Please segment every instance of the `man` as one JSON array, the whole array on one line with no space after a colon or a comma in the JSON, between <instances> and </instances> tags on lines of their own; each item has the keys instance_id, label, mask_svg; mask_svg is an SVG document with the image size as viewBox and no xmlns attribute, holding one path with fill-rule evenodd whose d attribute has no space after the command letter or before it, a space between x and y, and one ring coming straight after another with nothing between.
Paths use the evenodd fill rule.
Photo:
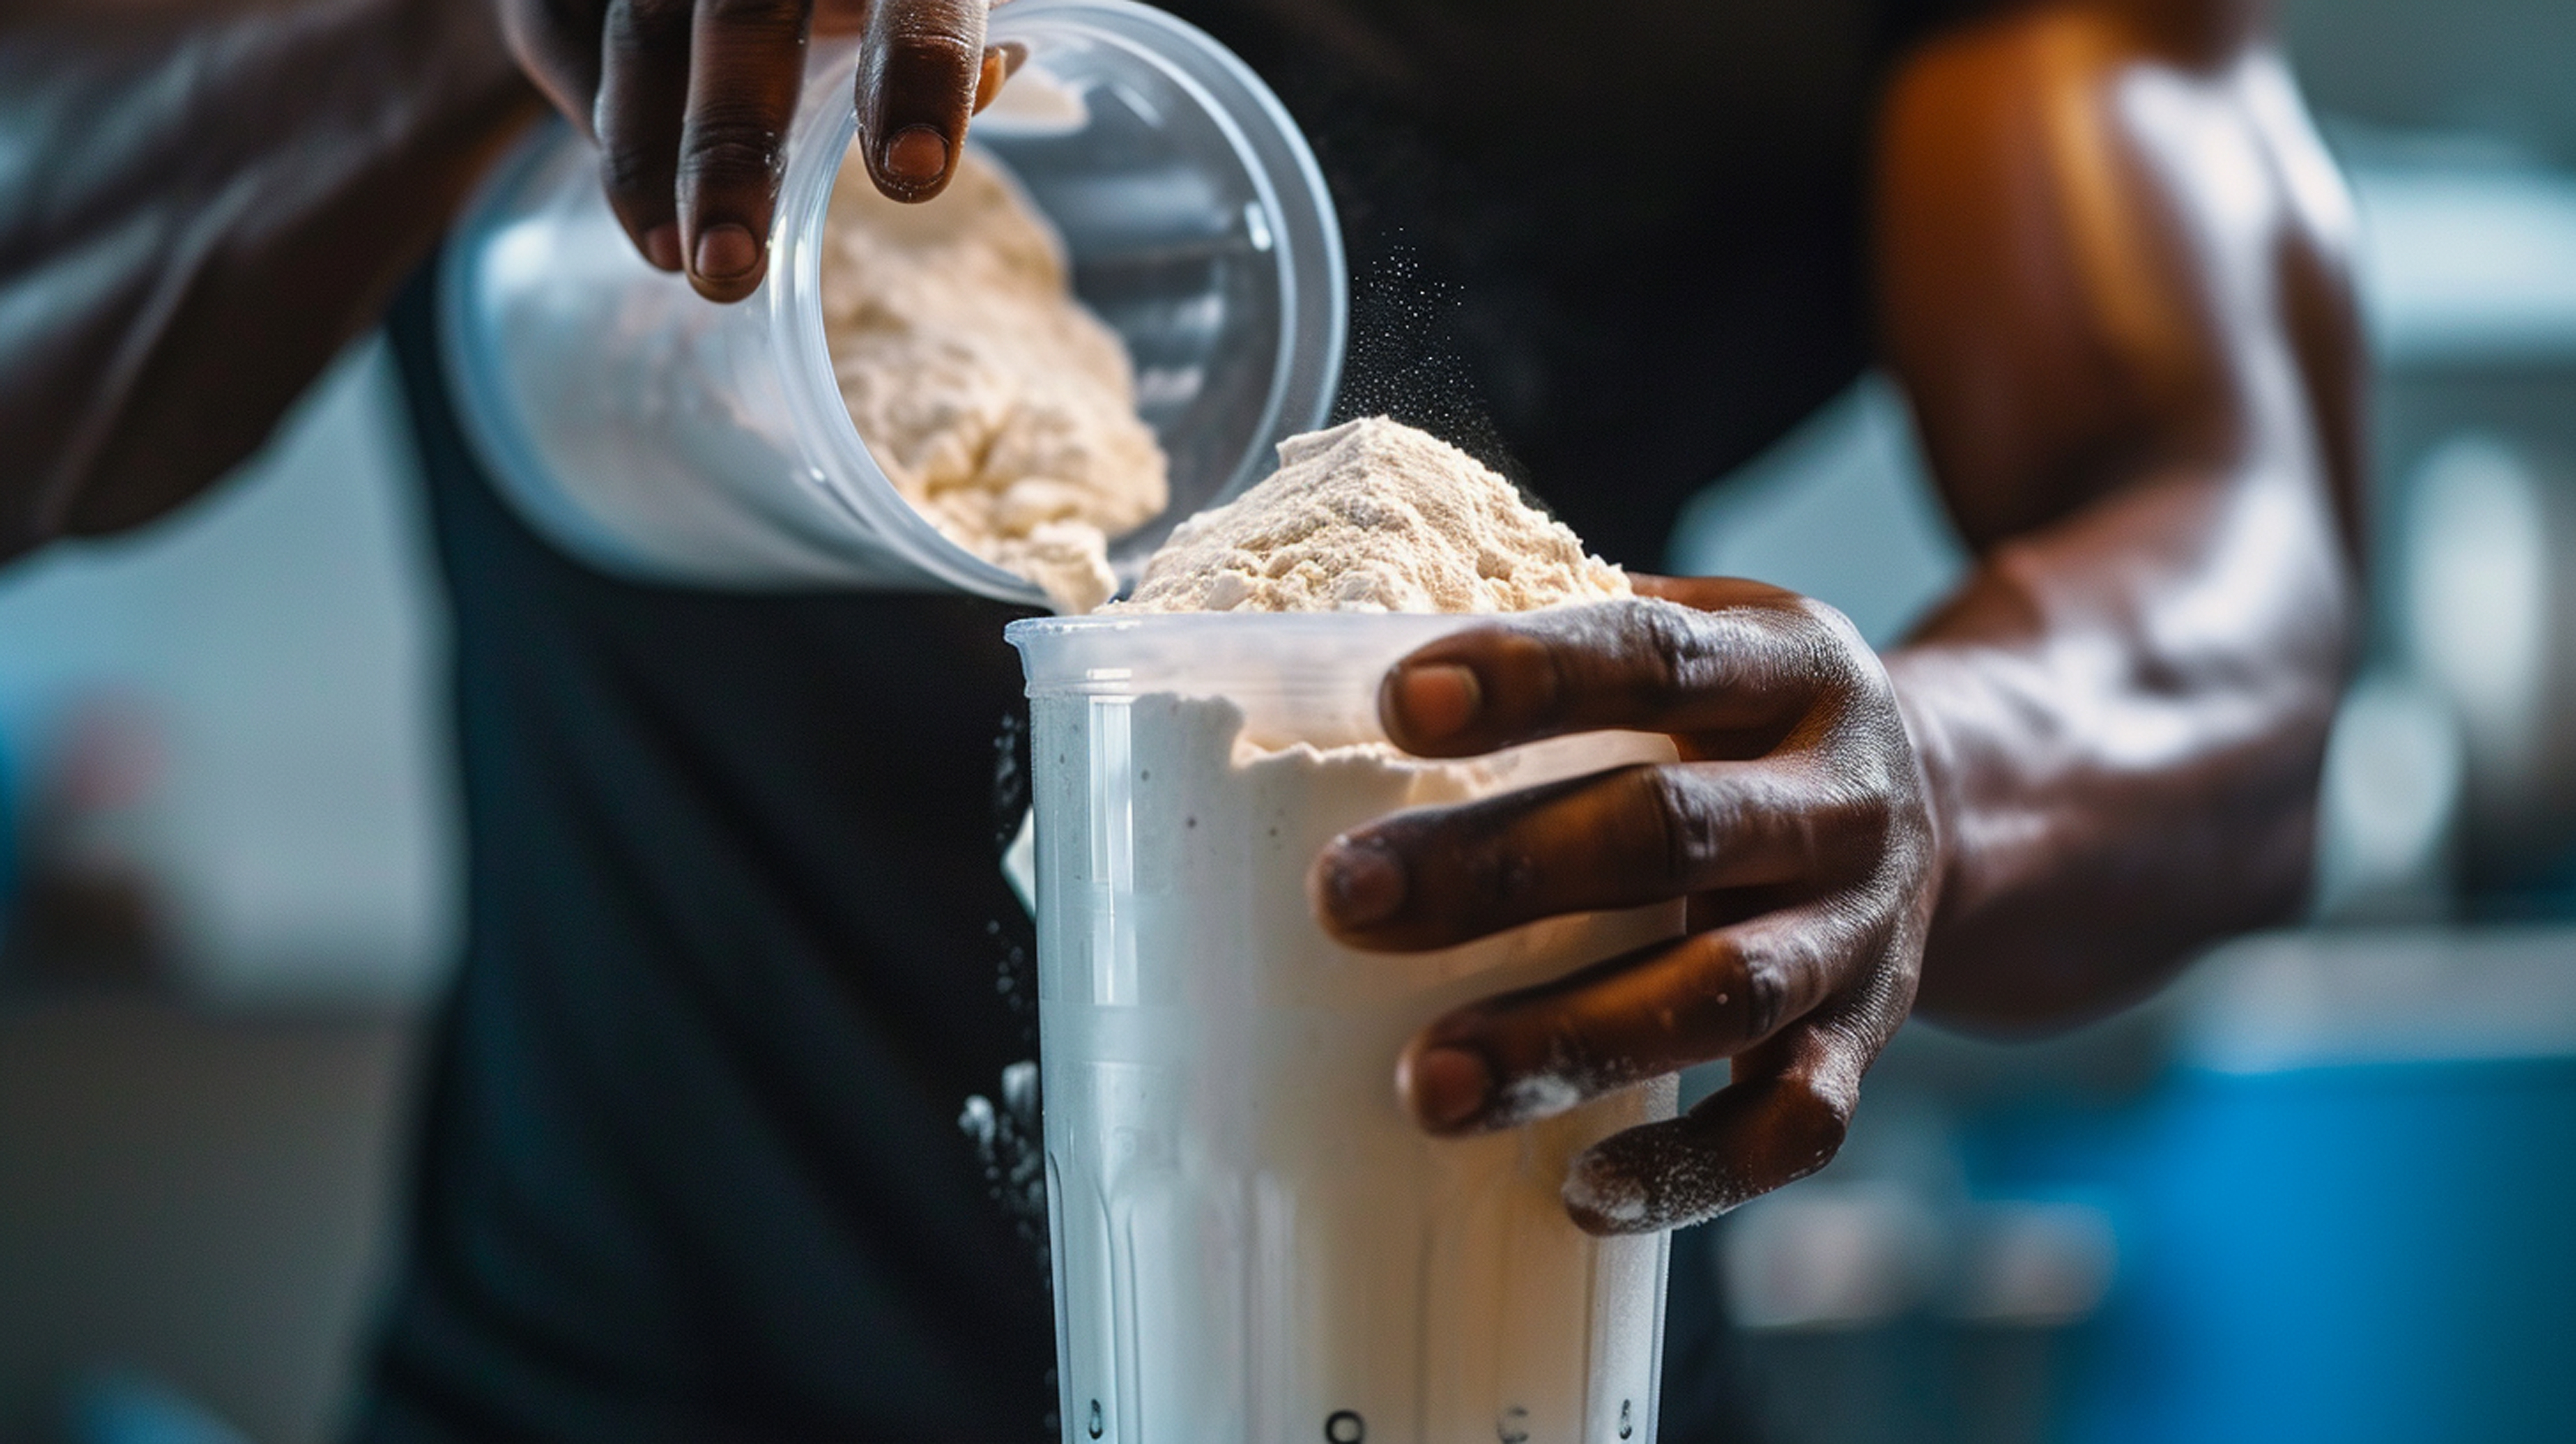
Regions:
<instances>
[{"instance_id":1,"label":"man","mask_svg":"<svg viewBox=\"0 0 2576 1444\"><path fill-rule=\"evenodd\" d=\"M1250 58L1321 141L1362 278L1400 258L1456 304L1453 338L1511 462L1614 561L1652 563L1676 504L1882 357L1908 390L1940 490L1979 564L1912 640L1881 658L1825 607L1743 581L1648 582L1695 612L1617 605L1461 633L1400 664L1382 694L1391 734L1417 753L1459 755L1567 728L1667 730L1686 760L1355 831L1317 860L1311 884L1326 926L1368 948L1428 948L1552 913L1688 895L1696 930L1686 941L1437 1021L1395 1062L1407 1105L1438 1133L1506 1126L1576 1094L1723 1057L1735 1081L1687 1117L1610 1140L1578 1163L1570 1199L1588 1228L1659 1228L1702 1219L1830 1160L1871 1060L1913 1006L1968 1025L2020 1028L2093 1015L2149 990L2203 940L2284 913L2303 887L2317 765L2351 634L2359 360L2339 186L2250 0L2054 0L1948 8L1899 0L1200 0L1176 7ZM994 870L991 734L1018 692L996 607L953 596L729 595L612 582L554 553L500 507L454 431L417 281L392 309L453 603L473 896L467 961L438 1038L408 1265L376 1359L369 1437L998 1438L1033 1433L1050 1404L1045 1286L950 1119L1029 1045L1022 925ZM330 354L381 315L485 164L547 99L600 140L607 191L642 254L723 303L754 289L808 30L862 32L861 141L880 187L919 200L945 184L977 97L1003 81L975 0L501 0L139 0L112 15L61 0L13 21L0 63L0 550L133 525L173 507L250 450Z\"/></svg>"}]
</instances>

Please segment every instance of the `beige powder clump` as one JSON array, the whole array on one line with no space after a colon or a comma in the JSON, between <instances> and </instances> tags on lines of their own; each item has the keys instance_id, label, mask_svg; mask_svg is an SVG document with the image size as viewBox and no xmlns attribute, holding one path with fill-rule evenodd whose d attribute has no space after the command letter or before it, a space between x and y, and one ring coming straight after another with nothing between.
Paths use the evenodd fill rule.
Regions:
<instances>
[{"instance_id":1,"label":"beige powder clump","mask_svg":"<svg viewBox=\"0 0 2576 1444\"><path fill-rule=\"evenodd\" d=\"M1623 570L1590 554L1570 529L1527 504L1508 481L1464 452L1418 429L1379 416L1280 442L1280 469L1234 501L1185 520L1149 561L1133 599L1108 608L1120 612L1263 611L1511 612L1633 595Z\"/></svg>"},{"instance_id":2,"label":"beige powder clump","mask_svg":"<svg viewBox=\"0 0 2576 1444\"><path fill-rule=\"evenodd\" d=\"M840 389L860 434L901 495L953 542L1040 585L1060 612L1086 613L1114 594L1117 582L1106 555L1108 541L1159 515L1168 504L1166 457L1136 410L1134 368L1120 340L1071 294L1062 242L998 168L970 149L941 197L918 206L887 201L872 184L854 147L831 196L820 259L826 339Z\"/></svg>"}]
</instances>

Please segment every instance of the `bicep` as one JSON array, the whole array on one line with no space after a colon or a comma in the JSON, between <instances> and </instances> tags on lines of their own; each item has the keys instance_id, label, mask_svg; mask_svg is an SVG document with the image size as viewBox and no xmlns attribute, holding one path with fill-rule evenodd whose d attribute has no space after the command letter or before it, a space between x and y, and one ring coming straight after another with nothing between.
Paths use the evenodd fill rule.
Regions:
<instances>
[{"instance_id":1,"label":"bicep","mask_svg":"<svg viewBox=\"0 0 2576 1444\"><path fill-rule=\"evenodd\" d=\"M2277 460L2350 498L2358 341L2341 254L2340 186L2269 52L2254 46L2186 62L2158 52L2111 7L2070 4L2025 10L1933 40L1900 68L1881 118L1875 192L1875 257L1885 355L1907 388L1935 476L1962 531L1981 548L2061 518L2146 474L2222 474Z\"/></svg>"}]
</instances>

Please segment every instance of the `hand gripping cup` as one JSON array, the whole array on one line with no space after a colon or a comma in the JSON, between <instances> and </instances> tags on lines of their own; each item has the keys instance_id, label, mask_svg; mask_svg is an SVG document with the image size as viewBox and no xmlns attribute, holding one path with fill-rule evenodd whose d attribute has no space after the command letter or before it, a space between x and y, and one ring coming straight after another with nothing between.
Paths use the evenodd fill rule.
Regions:
<instances>
[{"instance_id":1,"label":"hand gripping cup","mask_svg":"<svg viewBox=\"0 0 2576 1444\"><path fill-rule=\"evenodd\" d=\"M441 262L440 334L460 420L479 457L518 512L563 548L606 571L647 580L733 587L953 588L1043 606L1038 587L952 543L902 499L857 434L835 382L819 301L822 225L853 132L854 43L816 42L785 162L768 276L743 303L717 306L637 257L601 194L598 150L561 124L547 126L493 175L452 237ZM998 103L972 123L969 143L1005 168L1065 240L1077 295L1122 337L1138 369L1139 409L1171 458L1168 512L1113 547L1112 562L1127 580L1178 519L1231 495L1269 471L1275 442L1320 424L1334 395L1343 355L1347 286L1337 222L1313 156L1279 102L1242 62L1200 30L1132 0L1017 0L992 12L989 39L1028 54Z\"/></svg>"},{"instance_id":2,"label":"hand gripping cup","mask_svg":"<svg viewBox=\"0 0 2576 1444\"><path fill-rule=\"evenodd\" d=\"M1393 1066L1408 1036L1445 1010L1679 933L1679 904L1545 921L1467 946L1421 955L1362 954L1334 944L1309 913L1302 882L1315 853L1342 829L1408 806L1453 802L1635 762L1673 760L1669 739L1619 732L1560 739L1465 763L1415 760L1386 745L1375 714L1376 685L1388 664L1473 617L1337 613L1164 615L1020 621L1008 633L1023 655L1032 707L1044 1114L1064 1439L1122 1444L1641 1444L1654 1438L1667 1238L1593 1239L1569 1222L1558 1196L1569 1159L1610 1132L1672 1115L1671 1080L1628 1090L1522 1129L1460 1140L1426 1137L1399 1107Z\"/></svg>"}]
</instances>

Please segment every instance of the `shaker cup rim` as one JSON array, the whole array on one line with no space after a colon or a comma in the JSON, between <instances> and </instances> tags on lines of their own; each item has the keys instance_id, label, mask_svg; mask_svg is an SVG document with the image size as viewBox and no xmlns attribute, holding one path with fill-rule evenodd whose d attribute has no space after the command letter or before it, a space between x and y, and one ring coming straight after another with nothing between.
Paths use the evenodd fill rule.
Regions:
<instances>
[{"instance_id":1,"label":"shaker cup rim","mask_svg":"<svg viewBox=\"0 0 2576 1444\"><path fill-rule=\"evenodd\" d=\"M1153 693L1271 699L1289 706L1287 714L1264 710L1265 719L1285 726L1289 716L1304 719L1319 744L1375 737L1375 696L1384 671L1416 648L1456 631L1502 620L1495 614L1343 612L1193 612L1023 619L1007 625L1003 635L1021 653L1028 696L1129 696Z\"/></svg>"}]
</instances>

